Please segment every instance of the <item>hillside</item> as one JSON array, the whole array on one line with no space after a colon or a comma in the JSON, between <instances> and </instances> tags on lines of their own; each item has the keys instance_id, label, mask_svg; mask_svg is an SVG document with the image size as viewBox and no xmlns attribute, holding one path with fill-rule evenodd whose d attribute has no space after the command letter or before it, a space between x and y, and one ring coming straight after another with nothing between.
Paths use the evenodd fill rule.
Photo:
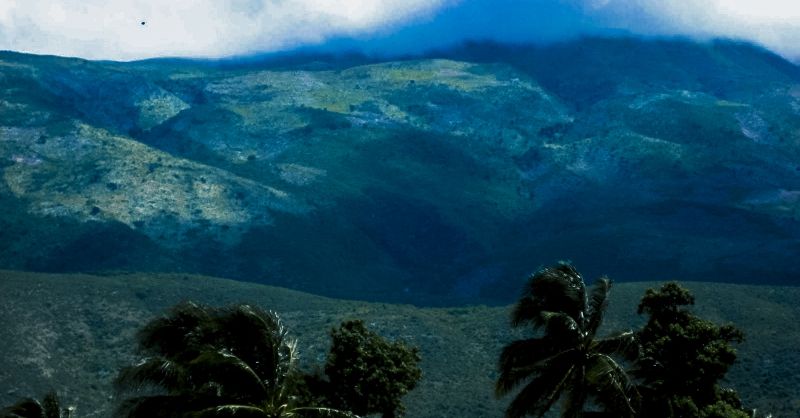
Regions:
<instances>
[{"instance_id":1,"label":"hillside","mask_svg":"<svg viewBox=\"0 0 800 418\"><path fill-rule=\"evenodd\" d=\"M39 271L172 271L198 273L282 286L328 296L431 305L471 302L508 303L517 292L516 280L532 268L561 259L572 259L591 277L605 272L620 281L680 279L797 285L800 269L793 259L800 249L800 69L767 52L746 44L589 38L547 47L517 47L477 44L412 60L385 62L313 59L216 63L170 60L120 64L0 52L0 268Z\"/></svg>"},{"instance_id":2,"label":"hillside","mask_svg":"<svg viewBox=\"0 0 800 418\"><path fill-rule=\"evenodd\" d=\"M399 338L421 347L424 377L418 388L407 397L408 417L501 417L505 402L492 398L496 359L502 346L517 337L508 327L508 307L416 308L412 306L335 300L268 286L197 276L137 274L103 276L38 274L0 271L0 342L0 403L9 404L21 396L39 395L51 388L59 390L66 401L76 404L81 417L105 417L109 410L110 381L118 369L135 361L133 334L138 327L180 300L195 300L215 305L248 302L279 312L298 341L303 363L323 362L329 345L327 330L348 318L363 318L373 329L390 338ZM717 322L731 321L746 332L746 340L739 348L739 360L729 373L730 384L736 387L748 405L781 417L793 417L800 408L800 352L795 348L800 337L799 308L800 289L793 287L750 286L713 283L688 283L697 300L696 313ZM642 324L634 310L645 289L657 283L622 283L615 285L603 330L608 333Z\"/></svg>"}]
</instances>

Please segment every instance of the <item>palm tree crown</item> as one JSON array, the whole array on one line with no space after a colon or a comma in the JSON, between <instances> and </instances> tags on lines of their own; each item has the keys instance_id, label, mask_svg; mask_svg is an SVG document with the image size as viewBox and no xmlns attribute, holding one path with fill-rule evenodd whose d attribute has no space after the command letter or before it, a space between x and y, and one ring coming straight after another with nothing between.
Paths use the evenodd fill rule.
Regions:
<instances>
[{"instance_id":1,"label":"palm tree crown","mask_svg":"<svg viewBox=\"0 0 800 418\"><path fill-rule=\"evenodd\" d=\"M295 405L292 390L296 359L296 343L288 335L277 314L247 305L237 305L227 308L214 308L187 302L178 305L165 317L150 322L138 334L140 351L147 356L137 365L123 369L114 382L119 393L138 395L123 401L117 415L125 417L257 417L261 418L290 417L312 412L316 415L349 416L354 415L326 408L306 408Z\"/></svg>"},{"instance_id":2,"label":"palm tree crown","mask_svg":"<svg viewBox=\"0 0 800 418\"><path fill-rule=\"evenodd\" d=\"M633 359L638 351L633 332L627 332L603 339L595 338L607 306L611 282L607 277L599 279L588 296L583 278L572 265L563 263L537 271L529 278L521 298L512 311L511 322L514 327L530 325L539 333L536 337L512 342L503 349L499 363L500 375L496 384L497 396L506 395L519 386L523 386L506 411L506 417L515 418L528 415L541 417L562 397L563 401L561 408L562 417L602 416L629 417L634 416L635 391L625 372L613 357L618 355ZM593 412L585 412L587 401L592 401Z\"/></svg>"},{"instance_id":3,"label":"palm tree crown","mask_svg":"<svg viewBox=\"0 0 800 418\"><path fill-rule=\"evenodd\" d=\"M23 399L11 406L0 410L0 418L72 418L75 408L71 406L63 408L56 393L50 392L43 398L42 402L32 398Z\"/></svg>"}]
</instances>

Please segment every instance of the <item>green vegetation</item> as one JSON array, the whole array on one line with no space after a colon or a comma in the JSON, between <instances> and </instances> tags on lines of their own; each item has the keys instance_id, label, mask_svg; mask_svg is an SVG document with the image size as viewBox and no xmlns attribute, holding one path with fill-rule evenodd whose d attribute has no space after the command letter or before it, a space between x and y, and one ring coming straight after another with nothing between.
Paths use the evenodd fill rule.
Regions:
<instances>
[{"instance_id":1,"label":"green vegetation","mask_svg":"<svg viewBox=\"0 0 800 418\"><path fill-rule=\"evenodd\" d=\"M42 402L32 398L23 399L15 404L0 411L0 417L5 418L73 418L74 407L62 407L57 395L54 391L44 395Z\"/></svg>"},{"instance_id":2,"label":"green vegetation","mask_svg":"<svg viewBox=\"0 0 800 418\"><path fill-rule=\"evenodd\" d=\"M385 418L391 418L404 415L405 409L401 402L401 397L414 389L422 374L419 364L421 360L418 348L408 346L402 342L390 342L376 333L369 330L361 319L343 322L340 327L331 330L332 345L324 369L327 380L318 379L315 386L322 390L318 392L330 405L343 410L348 410L359 415L381 414Z\"/></svg>"},{"instance_id":3,"label":"green vegetation","mask_svg":"<svg viewBox=\"0 0 800 418\"><path fill-rule=\"evenodd\" d=\"M616 39L580 39L548 48L474 44L464 50L396 62L271 63L207 65L195 62L108 63L0 52L0 239L0 267L50 272L178 271L257 281L333 297L432 306L507 303L530 267L567 254L591 276L607 273L620 282L642 279L724 280L730 282L788 283L800 274L800 265L791 262L800 228L800 120L797 116L800 71L778 57L744 44L696 44L685 41L647 41ZM216 262L220 253L230 262Z\"/></svg>"},{"instance_id":4,"label":"green vegetation","mask_svg":"<svg viewBox=\"0 0 800 418\"><path fill-rule=\"evenodd\" d=\"M498 362L501 374L497 382L497 395L504 395L524 383L506 412L506 417L544 416L559 399L563 399L560 415L565 418L596 416L659 418L693 417L702 418L749 418L756 414L743 408L741 399L734 389L720 387L719 383L736 360L736 351L731 344L744 341L744 333L731 325L717 325L699 317L683 307L694 304L693 294L675 282L664 284L659 290L647 289L638 307L638 313L650 316L646 325L636 333L626 332L604 339L595 339L606 306L611 283L607 278L600 278L589 296L583 280L575 268L565 263L538 271L530 278L523 295L512 312L512 326L533 325L534 330L543 330L541 337L516 341L505 347ZM626 359L633 368L629 373L614 357ZM584 411L587 400L600 411Z\"/></svg>"},{"instance_id":5,"label":"green vegetation","mask_svg":"<svg viewBox=\"0 0 800 418\"><path fill-rule=\"evenodd\" d=\"M168 316L152 321L140 331L138 337L141 352L147 356L143 361L120 372L115 382L119 394L135 393L133 397L123 400L117 412L117 416L130 418L185 417L203 418L236 416L240 417L287 418L310 413L347 417L353 414L326 408L295 405L293 391L297 377L296 362L296 342L288 337L287 331L275 313L247 305L236 305L229 308L213 308L188 302L174 307ZM152 395L152 387L163 390Z\"/></svg>"},{"instance_id":6,"label":"green vegetation","mask_svg":"<svg viewBox=\"0 0 800 418\"><path fill-rule=\"evenodd\" d=\"M567 357L586 349L586 357L601 356L604 332L634 327L642 345L641 356L631 362L629 354L610 357L629 374L642 399L631 402L636 418L657 417L739 418L753 416L750 405L791 417L796 398L788 380L769 368L774 360L781 371L794 359L797 328L791 321L797 289L686 283L703 303L690 311L693 295L678 285L630 284L614 285L613 303L608 304L608 283L599 279L591 291L572 267L558 266L535 273L512 316L525 326L515 331L503 324L508 308L481 307L433 309L331 300L278 289L200 277L128 275L124 277L55 276L43 281L43 275L1 272L0 294L18 302L0 303L0 313L7 326L0 330L0 340L8 342L0 362L5 370L14 370L15 382L3 380L5 403L13 393L38 393L42 387L25 386L39 370L52 376L47 382L74 382L58 391L90 416L110 416L89 402L105 402L110 389L91 378L130 365L119 376L138 373L149 378L133 379L116 401L135 406L136 398L171 396L160 376L172 366L151 374L145 365L158 358L176 363L174 376L194 376L183 388L205 394L221 409L205 412L218 416L236 410L239 417L249 410L260 417L273 410L251 375L242 372L270 351L253 347L254 340L284 346L293 340L277 328L274 315L251 307L268 306L275 308L302 340L303 361L288 368L295 371L285 383L287 398L278 414L305 414L303 407L338 407L326 398L328 389L304 385L306 373L317 365L322 382L333 380L322 374L324 362L349 340L360 352L344 352L344 366L375 363L387 352L371 352L375 346L384 349L401 340L419 346L425 378L403 400L411 416L498 416L506 405L487 399L496 376L490 370L505 343L521 346L527 339L551 342ZM601 380L588 378L582 382L574 380L564 387L562 399L568 402L584 393L583 416L596 416L617 407L600 402L601 393L592 387ZM137 333L137 345L126 329L142 327L142 318L152 317L156 309L176 302L174 298L190 298L224 305L247 299L248 304L217 308L182 303ZM591 343L578 345L559 321L584 322L585 330L596 329ZM737 354L731 348L741 335L731 327L715 325L706 319L719 323L727 319L746 330L750 338ZM368 388L380 388L381 379L351 385L361 391L363 405L372 402ZM746 305L731 306L704 302L715 297L742 301ZM393 366L386 362L368 374L389 376ZM136 358L119 349L116 344L141 347ZM535 365L536 353L531 351L515 358ZM724 387L737 387L748 408L741 407L736 393ZM329 347L327 338L338 335L349 337ZM273 381L266 370L257 372L258 380ZM181 343L186 329L194 330L188 344ZM354 315L366 321L337 323ZM177 320L167 321L180 309L187 312ZM249 355L239 347L243 343L259 355ZM519 382L530 383L538 376L531 373ZM634 322L637 303L644 317ZM148 332L157 344L144 345ZM25 343L22 357L13 347ZM603 312L603 327L593 325ZM542 397L537 395L527 400L536 405ZM534 322L538 316L544 323L537 329ZM279 339L260 338L277 332ZM620 354L635 352L629 345ZM152 329L166 329L160 337ZM199 412L195 404L187 414ZM532 327L539 333L528 338ZM373 339L377 333L389 337ZM24 326L36 322L36 329Z\"/></svg>"},{"instance_id":7,"label":"green vegetation","mask_svg":"<svg viewBox=\"0 0 800 418\"><path fill-rule=\"evenodd\" d=\"M637 334L642 347L642 355L635 373L644 383L638 387L644 398L639 415L644 417L661 418L695 416L703 418L717 417L736 418L747 418L751 416L742 406L740 398L735 390L722 388L718 385L736 359L736 351L731 344L741 342L745 335L732 325L720 326L698 317L684 307L694 304L694 298L689 291L673 281L664 285L658 290L648 289L638 306L638 312L649 316L647 324Z\"/></svg>"},{"instance_id":8,"label":"green vegetation","mask_svg":"<svg viewBox=\"0 0 800 418\"><path fill-rule=\"evenodd\" d=\"M599 279L588 297L582 276L569 264L560 264L554 267L541 269L528 280L523 296L512 311L512 326L532 325L534 330L543 330L543 336L513 342L504 348L499 363L501 373L496 386L497 395L504 395L526 382L506 411L506 417L513 418L528 416L541 417L562 397L561 416L565 418L584 417L587 400L598 406L604 411L617 417L633 417L635 404L638 396L626 373L613 357L621 355L633 359L637 353L634 333L628 332L604 339L596 338L607 305L611 282L606 278Z\"/></svg>"}]
</instances>

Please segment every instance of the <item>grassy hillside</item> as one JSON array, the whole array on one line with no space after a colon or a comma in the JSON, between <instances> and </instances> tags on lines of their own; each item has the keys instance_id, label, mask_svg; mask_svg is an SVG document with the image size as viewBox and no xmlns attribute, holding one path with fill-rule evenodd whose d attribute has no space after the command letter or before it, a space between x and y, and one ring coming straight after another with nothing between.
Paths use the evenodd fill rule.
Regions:
<instances>
[{"instance_id":1,"label":"grassy hillside","mask_svg":"<svg viewBox=\"0 0 800 418\"><path fill-rule=\"evenodd\" d=\"M172 60L120 64L0 52L0 268L60 272L128 270L191 272L270 284L331 296L430 305L466 303L507 303L518 289L514 280L532 267L564 258L573 260L591 275L607 273L621 281L680 279L793 284L800 270L792 258L800 249L800 71L797 67L751 45L591 38L547 47L474 45L413 60L377 63L359 59L326 61L326 57L214 63Z\"/></svg>"},{"instance_id":2,"label":"grassy hillside","mask_svg":"<svg viewBox=\"0 0 800 418\"><path fill-rule=\"evenodd\" d=\"M0 271L0 371L0 403L7 404L21 396L39 395L51 388L58 390L66 401L77 404L80 417L105 417L112 403L110 381L121 366L135 362L133 334L139 326L180 300L194 300L216 305L247 302L278 311L299 341L300 353L306 365L323 361L329 344L326 332L346 318L363 318L371 328L388 337L403 339L421 347L424 377L418 388L407 397L408 417L501 417L505 403L492 398L495 364L501 346L520 335L510 332L507 320L508 307L467 306L447 308L416 308L411 306L336 300L278 288L200 276L152 274L126 274L101 276L40 274ZM730 384L736 387L748 404L781 417L794 416L800 407L800 353L796 348L800 335L798 322L800 289L793 287L752 286L704 283L688 283L697 298L696 311L703 317L719 322L731 321L746 332L747 340L739 348L739 361L730 372ZM607 332L639 326L642 321L635 314L636 306L645 289L657 283L618 283L613 290L607 319L602 328Z\"/></svg>"}]
</instances>

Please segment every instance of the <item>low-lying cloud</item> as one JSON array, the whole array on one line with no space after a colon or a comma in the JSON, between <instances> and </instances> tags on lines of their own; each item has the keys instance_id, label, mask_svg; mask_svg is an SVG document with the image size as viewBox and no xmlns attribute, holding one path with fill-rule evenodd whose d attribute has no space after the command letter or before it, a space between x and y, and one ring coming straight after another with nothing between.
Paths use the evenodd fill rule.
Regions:
<instances>
[{"instance_id":1,"label":"low-lying cloud","mask_svg":"<svg viewBox=\"0 0 800 418\"><path fill-rule=\"evenodd\" d=\"M451 0L225 0L1 0L0 5L0 49L101 59L127 60L163 56L218 57L281 50L305 44L320 43L330 37L355 36L376 31L387 30L413 19L424 19Z\"/></svg>"},{"instance_id":2,"label":"low-lying cloud","mask_svg":"<svg viewBox=\"0 0 800 418\"><path fill-rule=\"evenodd\" d=\"M587 15L593 15L598 23L607 27L617 27L637 34L654 35L674 35L689 36L704 39L722 37L746 40L760 44L791 59L797 60L800 56L800 2L782 0L587 0L583 3Z\"/></svg>"},{"instance_id":3,"label":"low-lying cloud","mask_svg":"<svg viewBox=\"0 0 800 418\"><path fill-rule=\"evenodd\" d=\"M800 3L783 0L385 0L170 0L1 0L0 5L0 49L104 59L127 60L162 56L221 57L284 50L307 45L320 45L332 40L349 48L362 47L372 52L391 53L420 52L472 39L523 42L545 42L589 34L621 33L650 36L686 36L702 39L725 37L755 42L794 60L800 59Z\"/></svg>"}]
</instances>

